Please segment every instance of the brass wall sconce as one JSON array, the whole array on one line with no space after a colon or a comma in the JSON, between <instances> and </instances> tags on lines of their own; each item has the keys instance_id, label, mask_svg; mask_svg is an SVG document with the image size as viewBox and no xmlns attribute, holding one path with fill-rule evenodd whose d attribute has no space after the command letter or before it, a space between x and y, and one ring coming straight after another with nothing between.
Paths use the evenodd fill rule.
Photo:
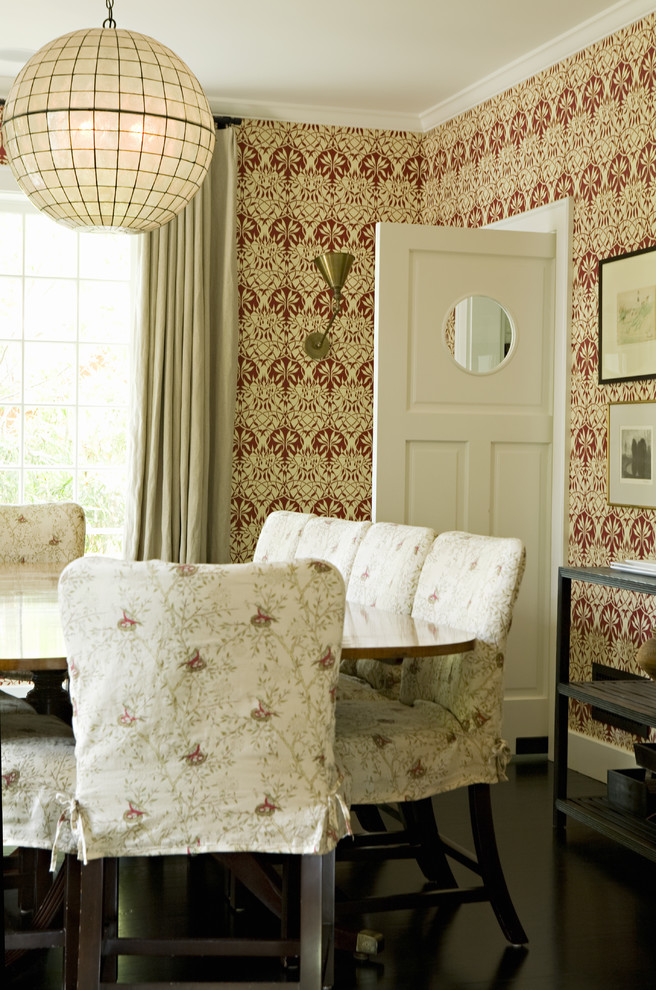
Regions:
<instances>
[{"instance_id":1,"label":"brass wall sconce","mask_svg":"<svg viewBox=\"0 0 656 990\"><path fill-rule=\"evenodd\" d=\"M314 332L308 335L304 345L306 354L313 359L321 359L325 357L330 349L331 343L328 333L330 329L341 310L342 297L341 293L354 260L354 255L344 252L326 252L313 259L323 278L333 293L331 317L324 333Z\"/></svg>"}]
</instances>

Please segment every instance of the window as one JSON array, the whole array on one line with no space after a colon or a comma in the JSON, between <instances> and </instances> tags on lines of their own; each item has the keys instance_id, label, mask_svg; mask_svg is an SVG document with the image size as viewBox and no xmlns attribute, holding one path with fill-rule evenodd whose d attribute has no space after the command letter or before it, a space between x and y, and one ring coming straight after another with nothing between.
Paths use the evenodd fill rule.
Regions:
<instances>
[{"instance_id":1,"label":"window","mask_svg":"<svg viewBox=\"0 0 656 990\"><path fill-rule=\"evenodd\" d=\"M17 187L7 167L0 167L0 502L15 503L73 499L84 507L87 519L87 552L121 555L125 503L132 268L136 238L113 233L71 231L36 211Z\"/></svg>"}]
</instances>

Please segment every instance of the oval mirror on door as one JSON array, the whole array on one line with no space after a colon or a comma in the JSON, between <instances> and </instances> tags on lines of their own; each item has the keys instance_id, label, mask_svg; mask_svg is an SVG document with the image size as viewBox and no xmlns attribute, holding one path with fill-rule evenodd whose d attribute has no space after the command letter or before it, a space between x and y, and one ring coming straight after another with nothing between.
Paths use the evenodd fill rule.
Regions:
<instances>
[{"instance_id":1,"label":"oval mirror on door","mask_svg":"<svg viewBox=\"0 0 656 990\"><path fill-rule=\"evenodd\" d=\"M509 314L499 302L487 296L473 295L456 304L448 315L444 325L444 340L449 351L456 362L467 371L479 374L485 374L495 370L505 359L510 352L514 343L515 331Z\"/></svg>"}]
</instances>

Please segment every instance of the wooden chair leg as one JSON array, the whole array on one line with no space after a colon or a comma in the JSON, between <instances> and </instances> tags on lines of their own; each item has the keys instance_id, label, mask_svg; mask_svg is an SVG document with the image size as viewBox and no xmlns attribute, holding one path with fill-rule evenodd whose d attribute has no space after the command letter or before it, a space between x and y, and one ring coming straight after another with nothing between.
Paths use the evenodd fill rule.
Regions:
<instances>
[{"instance_id":1,"label":"wooden chair leg","mask_svg":"<svg viewBox=\"0 0 656 990\"><path fill-rule=\"evenodd\" d=\"M97 859L80 868L80 913L78 967L78 990L97 990L100 980L102 937L103 882L104 870L104 860Z\"/></svg>"},{"instance_id":2,"label":"wooden chair leg","mask_svg":"<svg viewBox=\"0 0 656 990\"><path fill-rule=\"evenodd\" d=\"M321 857L322 877L322 921L324 937L324 956L323 987L332 987L334 983L335 918L335 876L336 850Z\"/></svg>"},{"instance_id":3,"label":"wooden chair leg","mask_svg":"<svg viewBox=\"0 0 656 990\"><path fill-rule=\"evenodd\" d=\"M118 937L118 881L119 863L117 859L108 859L104 865L103 900L103 916L104 920L103 937L114 938ZM108 954L101 959L101 979L103 983L116 983L118 976L118 957L114 954Z\"/></svg>"},{"instance_id":4,"label":"wooden chair leg","mask_svg":"<svg viewBox=\"0 0 656 990\"><path fill-rule=\"evenodd\" d=\"M64 950L64 984L65 990L77 990L77 972L79 948L80 904L80 876L81 864L74 855L67 855L62 868L65 872L64 907L64 922L66 934Z\"/></svg>"},{"instance_id":5,"label":"wooden chair leg","mask_svg":"<svg viewBox=\"0 0 656 990\"><path fill-rule=\"evenodd\" d=\"M323 901L321 857L316 855L302 855L301 872L300 985L300 990L322 990L322 976L323 964L322 913Z\"/></svg>"},{"instance_id":6,"label":"wooden chair leg","mask_svg":"<svg viewBox=\"0 0 656 990\"><path fill-rule=\"evenodd\" d=\"M441 888L454 888L458 886L446 857L437 824L434 807L431 798L404 803L400 807L410 839L418 844L417 862L426 878L432 882L438 883Z\"/></svg>"},{"instance_id":7,"label":"wooden chair leg","mask_svg":"<svg viewBox=\"0 0 656 990\"><path fill-rule=\"evenodd\" d=\"M355 805L352 809L355 813L359 822L365 831L374 833L386 831L386 827L379 810L375 805Z\"/></svg>"},{"instance_id":8,"label":"wooden chair leg","mask_svg":"<svg viewBox=\"0 0 656 990\"><path fill-rule=\"evenodd\" d=\"M498 922L507 940L513 945L525 945L528 939L516 912L508 890L498 852L494 829L489 784L475 784L468 787L469 802L473 837L481 875Z\"/></svg>"}]
</instances>

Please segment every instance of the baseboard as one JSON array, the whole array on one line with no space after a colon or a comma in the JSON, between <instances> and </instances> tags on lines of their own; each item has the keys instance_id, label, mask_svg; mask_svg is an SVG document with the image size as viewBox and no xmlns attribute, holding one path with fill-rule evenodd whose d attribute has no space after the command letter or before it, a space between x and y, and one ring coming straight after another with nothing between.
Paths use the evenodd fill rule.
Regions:
<instances>
[{"instance_id":1,"label":"baseboard","mask_svg":"<svg viewBox=\"0 0 656 990\"><path fill-rule=\"evenodd\" d=\"M587 776L606 783L608 769L627 769L637 766L633 752L596 740L573 731L568 732L568 768Z\"/></svg>"}]
</instances>

